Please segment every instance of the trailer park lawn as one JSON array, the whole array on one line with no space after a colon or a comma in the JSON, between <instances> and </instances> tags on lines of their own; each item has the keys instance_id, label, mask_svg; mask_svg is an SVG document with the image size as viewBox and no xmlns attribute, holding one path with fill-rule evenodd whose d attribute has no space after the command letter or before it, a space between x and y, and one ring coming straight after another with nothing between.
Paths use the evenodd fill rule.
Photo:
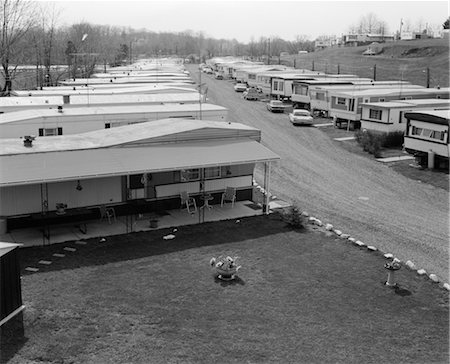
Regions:
<instances>
[{"instance_id":1,"label":"trailer park lawn","mask_svg":"<svg viewBox=\"0 0 450 364\"><path fill-rule=\"evenodd\" d=\"M441 286L403 266L398 272L398 288L386 287L387 270L383 268L386 261L381 252L358 247L326 230L309 224L305 230L293 230L276 214L179 227L177 231L166 229L109 237L103 242L98 239L87 240L86 246L69 243L21 249L22 286L25 309L23 316L23 335L18 337L21 328L14 319L2 330L1 362L18 363L40 362L45 363L257 363L440 363L448 362L449 321L448 294ZM225 282L215 278L209 260L220 255L239 256L238 262L242 267L235 281ZM38 273L29 273L23 268L36 265L40 259L52 260L52 265L42 265ZM174 240L164 240L163 236L174 233ZM75 252L62 251L67 246L77 248ZM66 257L56 258L52 254L63 252Z\"/></svg>"}]
</instances>

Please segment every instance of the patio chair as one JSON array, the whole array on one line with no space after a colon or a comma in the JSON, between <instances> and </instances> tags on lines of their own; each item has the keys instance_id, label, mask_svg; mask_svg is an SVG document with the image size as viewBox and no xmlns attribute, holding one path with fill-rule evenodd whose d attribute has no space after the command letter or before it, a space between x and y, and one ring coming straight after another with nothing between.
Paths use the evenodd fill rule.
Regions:
<instances>
[{"instance_id":1,"label":"patio chair","mask_svg":"<svg viewBox=\"0 0 450 364\"><path fill-rule=\"evenodd\" d=\"M192 197L190 197L187 191L182 191L181 193L180 191L181 207L179 208L183 208L186 207L187 211L192 214L196 212L197 212L197 208L195 199Z\"/></svg>"},{"instance_id":2,"label":"patio chair","mask_svg":"<svg viewBox=\"0 0 450 364\"><path fill-rule=\"evenodd\" d=\"M234 205L236 197L236 188L232 187L226 187L226 189L224 193L222 193L221 203L221 207L223 207L224 202L231 202L233 208L234 206Z\"/></svg>"},{"instance_id":3,"label":"patio chair","mask_svg":"<svg viewBox=\"0 0 450 364\"><path fill-rule=\"evenodd\" d=\"M116 218L115 209L112 207L108 207L104 205L100 206L100 214L101 218L100 219L101 221L105 219L107 219L110 225L112 222L112 218L116 223Z\"/></svg>"}]
</instances>

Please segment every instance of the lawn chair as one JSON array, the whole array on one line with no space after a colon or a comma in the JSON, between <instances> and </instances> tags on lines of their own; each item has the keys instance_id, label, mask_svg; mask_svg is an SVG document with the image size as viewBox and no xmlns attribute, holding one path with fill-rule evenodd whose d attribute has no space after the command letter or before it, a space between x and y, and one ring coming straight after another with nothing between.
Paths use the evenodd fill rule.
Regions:
<instances>
[{"instance_id":1,"label":"lawn chair","mask_svg":"<svg viewBox=\"0 0 450 364\"><path fill-rule=\"evenodd\" d=\"M196 202L194 198L189 196L189 195L187 191L182 191L181 193L180 191L181 207L179 208L183 208L186 207L187 211L192 214L193 214L198 211L197 210Z\"/></svg>"},{"instance_id":2,"label":"lawn chair","mask_svg":"<svg viewBox=\"0 0 450 364\"><path fill-rule=\"evenodd\" d=\"M115 209L112 207L106 207L105 205L101 205L103 206L100 206L100 211L101 221L105 219L107 219L110 225L112 222L112 218L116 223L116 218Z\"/></svg>"},{"instance_id":3,"label":"lawn chair","mask_svg":"<svg viewBox=\"0 0 450 364\"><path fill-rule=\"evenodd\" d=\"M233 208L234 206L234 205L236 197L236 188L232 187L226 187L226 189L224 193L222 193L221 203L221 207L223 207L224 202L231 202Z\"/></svg>"}]
</instances>

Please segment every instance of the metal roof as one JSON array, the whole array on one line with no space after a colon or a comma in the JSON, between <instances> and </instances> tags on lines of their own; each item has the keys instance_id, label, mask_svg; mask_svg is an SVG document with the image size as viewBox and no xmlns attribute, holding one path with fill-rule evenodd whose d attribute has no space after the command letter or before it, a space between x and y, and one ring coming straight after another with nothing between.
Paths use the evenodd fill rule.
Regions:
<instances>
[{"instance_id":1,"label":"metal roof","mask_svg":"<svg viewBox=\"0 0 450 364\"><path fill-rule=\"evenodd\" d=\"M16 248L22 245L22 244L11 243L7 242L0 242L0 257L1 257Z\"/></svg>"},{"instance_id":2,"label":"metal roof","mask_svg":"<svg viewBox=\"0 0 450 364\"><path fill-rule=\"evenodd\" d=\"M433 123L435 124L450 125L450 110L416 110L405 113L405 118L420 121Z\"/></svg>"},{"instance_id":3,"label":"metal roof","mask_svg":"<svg viewBox=\"0 0 450 364\"><path fill-rule=\"evenodd\" d=\"M41 119L49 121L53 118L63 121L64 118L73 117L82 117L81 121L85 122L91 116L124 115L135 114L158 113L176 112L177 111L183 112L194 111L208 111L227 111L226 107L206 103L198 104L174 104L154 105L135 105L101 106L95 105L91 106L71 108L63 108L62 113L56 109L37 109L23 110L6 113L0 115L0 124L10 123L19 121Z\"/></svg>"},{"instance_id":4,"label":"metal roof","mask_svg":"<svg viewBox=\"0 0 450 364\"><path fill-rule=\"evenodd\" d=\"M172 118L122 126L114 128L97 130L79 134L72 134L48 137L39 137L34 140L30 148L24 146L21 138L4 138L0 144L0 156L4 156L20 154L33 154L90 149L105 148L139 144L174 143L188 141L201 141L207 139L219 139L244 137L259 141L261 137L261 130L240 123Z\"/></svg>"},{"instance_id":5,"label":"metal roof","mask_svg":"<svg viewBox=\"0 0 450 364\"><path fill-rule=\"evenodd\" d=\"M431 92L425 90L431 90L425 88L421 86L414 87L414 84L412 88L404 87L403 86L396 88L381 88L360 90L352 91L348 90L338 91L334 91L332 95L341 95L353 97L374 96L388 96L394 94L402 94L399 96L406 96L412 94L419 94L417 93L424 94ZM433 89L435 92L440 90L436 89ZM446 91L441 89L442 93Z\"/></svg>"},{"instance_id":6,"label":"metal roof","mask_svg":"<svg viewBox=\"0 0 450 364\"><path fill-rule=\"evenodd\" d=\"M170 143L129 148L106 148L60 152L56 152L12 155L13 156L0 156L0 186L7 186L92 178L98 178L131 174L147 173L185 169L274 161L281 158L255 140L209 140L197 142Z\"/></svg>"},{"instance_id":7,"label":"metal roof","mask_svg":"<svg viewBox=\"0 0 450 364\"><path fill-rule=\"evenodd\" d=\"M411 99L409 100L396 100L384 102L375 102L363 103L360 105L367 106L372 106L382 108L401 108L415 106L421 107L426 106L433 106L431 107L443 106L443 107L447 106L450 108L450 99Z\"/></svg>"}]
</instances>

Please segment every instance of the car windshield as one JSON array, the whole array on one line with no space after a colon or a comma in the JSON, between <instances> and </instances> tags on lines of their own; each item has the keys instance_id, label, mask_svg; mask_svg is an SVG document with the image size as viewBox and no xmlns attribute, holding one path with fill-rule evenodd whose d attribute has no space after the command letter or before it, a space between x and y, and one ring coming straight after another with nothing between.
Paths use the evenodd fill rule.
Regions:
<instances>
[{"instance_id":1,"label":"car windshield","mask_svg":"<svg viewBox=\"0 0 450 364\"><path fill-rule=\"evenodd\" d=\"M274 105L281 106L284 104L280 101L271 101L271 103Z\"/></svg>"},{"instance_id":2,"label":"car windshield","mask_svg":"<svg viewBox=\"0 0 450 364\"><path fill-rule=\"evenodd\" d=\"M299 110L295 110L294 113L294 115L299 116L308 116L310 115L308 111Z\"/></svg>"}]
</instances>

